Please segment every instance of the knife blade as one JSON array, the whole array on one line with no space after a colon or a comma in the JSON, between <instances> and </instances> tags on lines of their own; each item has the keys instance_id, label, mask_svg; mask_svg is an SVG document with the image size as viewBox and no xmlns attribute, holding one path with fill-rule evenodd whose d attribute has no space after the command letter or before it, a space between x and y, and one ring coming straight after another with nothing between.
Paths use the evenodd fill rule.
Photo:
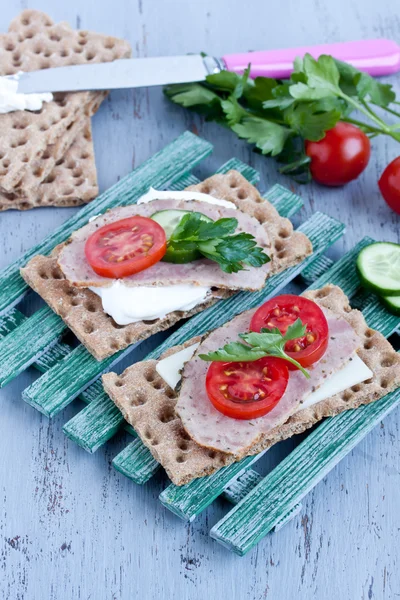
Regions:
<instances>
[{"instance_id":1,"label":"knife blade","mask_svg":"<svg viewBox=\"0 0 400 600\"><path fill-rule=\"evenodd\" d=\"M186 56L128 59L122 59L111 62L58 67L23 73L18 77L18 93L36 93L129 88L141 87L198 81L204 80L208 72L202 57L198 55L188 55Z\"/></svg>"},{"instance_id":2,"label":"knife blade","mask_svg":"<svg viewBox=\"0 0 400 600\"><path fill-rule=\"evenodd\" d=\"M225 69L240 73L251 63L251 77L262 76L282 79L290 77L294 58L309 52L316 58L322 54L330 54L340 60L348 62L357 68L372 75L386 75L400 71L400 47L396 42L386 39L375 39L295 48L283 50L270 50L226 55L219 59L211 56L192 55L164 57L124 59L103 63L67 66L22 73L19 78L18 93L36 93L70 91L131 88L201 81L209 74Z\"/></svg>"}]
</instances>

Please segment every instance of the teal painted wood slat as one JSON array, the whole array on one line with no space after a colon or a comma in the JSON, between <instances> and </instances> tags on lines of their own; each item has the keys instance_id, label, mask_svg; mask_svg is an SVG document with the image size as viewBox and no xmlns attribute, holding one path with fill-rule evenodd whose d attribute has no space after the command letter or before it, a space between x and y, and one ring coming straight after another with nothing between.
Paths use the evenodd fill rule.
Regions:
<instances>
[{"instance_id":1,"label":"teal painted wood slat","mask_svg":"<svg viewBox=\"0 0 400 600\"><path fill-rule=\"evenodd\" d=\"M43 373L50 368L57 362L63 358L71 351L71 347L64 343L59 342L52 346L41 355L32 366ZM14 308L0 318L0 340L19 327L28 318L18 310Z\"/></svg>"},{"instance_id":2,"label":"teal painted wood slat","mask_svg":"<svg viewBox=\"0 0 400 600\"><path fill-rule=\"evenodd\" d=\"M301 209L303 205L303 201L301 197L279 184L276 184L263 195L278 211L280 215L289 218Z\"/></svg>"},{"instance_id":3,"label":"teal painted wood slat","mask_svg":"<svg viewBox=\"0 0 400 600\"><path fill-rule=\"evenodd\" d=\"M123 422L123 418L121 413L114 403L110 403L110 398L103 390L100 395L63 426L63 431L65 435L73 441L78 442L80 446L90 453L94 452L114 435L120 429Z\"/></svg>"},{"instance_id":4,"label":"teal painted wood slat","mask_svg":"<svg viewBox=\"0 0 400 600\"><path fill-rule=\"evenodd\" d=\"M22 392L23 400L47 416L52 417L57 414L103 373L114 365L124 356L133 350L136 345L131 346L102 361L98 361L88 352L84 346L80 345L71 352L62 360L56 364Z\"/></svg>"},{"instance_id":5,"label":"teal painted wood slat","mask_svg":"<svg viewBox=\"0 0 400 600\"><path fill-rule=\"evenodd\" d=\"M35 313L32 317L24 320L21 324L2 339L0 341L0 354L1 358L0 369L0 388L5 385L38 359L54 342L55 344L67 327L60 318L46 306ZM40 337L31 338L30 334L33 328L40 329L41 333Z\"/></svg>"},{"instance_id":6,"label":"teal painted wood slat","mask_svg":"<svg viewBox=\"0 0 400 600\"><path fill-rule=\"evenodd\" d=\"M301 277L305 284L309 286L329 268L334 264L334 261L328 257L324 255L320 255L301 273Z\"/></svg>"},{"instance_id":7,"label":"teal painted wood slat","mask_svg":"<svg viewBox=\"0 0 400 600\"><path fill-rule=\"evenodd\" d=\"M258 472L251 468L249 468L226 487L222 495L227 500L232 504L236 505L257 485L262 481L263 477Z\"/></svg>"},{"instance_id":8,"label":"teal painted wood slat","mask_svg":"<svg viewBox=\"0 0 400 600\"><path fill-rule=\"evenodd\" d=\"M212 152L212 144L186 131L174 141L145 162L75 214L60 227L39 244L32 248L0 273L0 313L13 307L27 290L28 286L19 274L20 267L26 264L30 258L37 254L47 254L58 244L66 240L72 232L86 224L89 218L112 207L134 203L142 195L147 191L150 186L162 188L191 171L198 163Z\"/></svg>"},{"instance_id":9,"label":"teal painted wood slat","mask_svg":"<svg viewBox=\"0 0 400 600\"><path fill-rule=\"evenodd\" d=\"M16 309L11 309L9 312L2 316L0 316L0 339L5 337L12 331L18 327L26 318L26 316Z\"/></svg>"},{"instance_id":10,"label":"teal painted wood slat","mask_svg":"<svg viewBox=\"0 0 400 600\"><path fill-rule=\"evenodd\" d=\"M230 473L233 480L237 475L237 467L232 465L225 468L226 472L219 471L205 478L198 479L192 482L188 485L179 487L172 484L166 488L160 497L161 502L177 515L186 520L192 520L203 510L209 506L217 496L223 492L226 486L226 473ZM342 288L346 294L350 296L356 292L357 288L355 284L353 272L348 269L348 265L352 263L362 247L368 242L367 237L340 259L337 263L332 266L313 283L311 287L315 289L322 287L328 283L332 283L337 284L337 280L341 282ZM345 269L349 276L345 285L342 272ZM289 511L285 511L281 516L283 517ZM242 465L242 461L235 465ZM262 457L261 453L258 458Z\"/></svg>"},{"instance_id":11,"label":"teal painted wood slat","mask_svg":"<svg viewBox=\"0 0 400 600\"><path fill-rule=\"evenodd\" d=\"M139 438L137 438L132 442L121 452L114 459L112 463L115 469L130 479L135 483L141 485L145 483L158 471L160 467L159 463L154 460L148 448L144 446ZM135 469L136 462L137 464Z\"/></svg>"}]
</instances>

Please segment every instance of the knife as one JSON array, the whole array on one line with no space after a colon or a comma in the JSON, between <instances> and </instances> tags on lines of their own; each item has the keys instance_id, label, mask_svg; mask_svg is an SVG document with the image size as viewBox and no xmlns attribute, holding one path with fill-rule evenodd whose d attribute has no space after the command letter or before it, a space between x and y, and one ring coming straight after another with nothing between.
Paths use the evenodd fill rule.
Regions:
<instances>
[{"instance_id":1,"label":"knife","mask_svg":"<svg viewBox=\"0 0 400 600\"><path fill-rule=\"evenodd\" d=\"M261 76L282 79L290 77L294 58L308 52L316 58L322 54L330 54L340 60L348 62L360 70L375 76L395 73L400 70L400 46L394 41L387 39L372 39L359 41L301 47L283 50L258 51L226 55L221 58L197 55L145 58L124 59L104 63L67 66L22 73L19 78L18 93L34 93L131 88L201 81L209 74L218 72L224 69L240 73L251 63L251 77Z\"/></svg>"}]
</instances>

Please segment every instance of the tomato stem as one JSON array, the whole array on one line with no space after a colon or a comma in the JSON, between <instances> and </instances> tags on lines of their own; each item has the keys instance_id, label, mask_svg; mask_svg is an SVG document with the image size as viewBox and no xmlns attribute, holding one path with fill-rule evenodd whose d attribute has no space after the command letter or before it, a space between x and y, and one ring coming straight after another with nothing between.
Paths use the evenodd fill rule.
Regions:
<instances>
[{"instance_id":1,"label":"tomato stem","mask_svg":"<svg viewBox=\"0 0 400 600\"><path fill-rule=\"evenodd\" d=\"M343 93L338 93L338 96L343 99L370 119L378 126L376 133L380 133L388 135L400 143L400 134L393 131L371 108L364 100L358 101L351 97Z\"/></svg>"},{"instance_id":2,"label":"tomato stem","mask_svg":"<svg viewBox=\"0 0 400 600\"><path fill-rule=\"evenodd\" d=\"M371 133L380 134L382 133L381 129L376 128L369 125L368 124L353 118L347 117L348 118L343 118L342 121L358 126L360 129L365 130L366 133Z\"/></svg>"}]
</instances>

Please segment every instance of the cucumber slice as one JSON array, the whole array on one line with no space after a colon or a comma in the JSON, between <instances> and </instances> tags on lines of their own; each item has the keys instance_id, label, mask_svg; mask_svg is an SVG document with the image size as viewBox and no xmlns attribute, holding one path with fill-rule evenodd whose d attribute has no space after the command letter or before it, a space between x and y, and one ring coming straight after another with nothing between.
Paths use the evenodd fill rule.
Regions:
<instances>
[{"instance_id":1,"label":"cucumber slice","mask_svg":"<svg viewBox=\"0 0 400 600\"><path fill-rule=\"evenodd\" d=\"M167 240L169 240L173 232L183 217L193 211L188 211L176 209L168 209L154 213L151 218L161 225L165 231ZM173 245L169 246L166 253L162 259L162 261L178 264L188 263L201 258L201 255L194 245L189 244L185 244L185 247L173 247ZM201 213L196 213L201 215L202 220L209 222L213 220Z\"/></svg>"},{"instance_id":2,"label":"cucumber slice","mask_svg":"<svg viewBox=\"0 0 400 600\"><path fill-rule=\"evenodd\" d=\"M166 253L161 260L165 262L173 263L178 264L183 264L194 261L200 259L202 255L197 249L195 245L185 244L185 246L175 247L172 245L168 247Z\"/></svg>"},{"instance_id":3,"label":"cucumber slice","mask_svg":"<svg viewBox=\"0 0 400 600\"><path fill-rule=\"evenodd\" d=\"M162 226L166 234L167 241L170 238L174 230L177 226L184 215L188 214L188 211L175 209L168 210L164 210L154 213L151 217L151 219L155 220L158 224Z\"/></svg>"},{"instance_id":4,"label":"cucumber slice","mask_svg":"<svg viewBox=\"0 0 400 600\"><path fill-rule=\"evenodd\" d=\"M382 296L400 296L400 245L388 242L377 242L366 247L359 253L356 264L363 285L367 288L377 293Z\"/></svg>"},{"instance_id":5,"label":"cucumber slice","mask_svg":"<svg viewBox=\"0 0 400 600\"><path fill-rule=\"evenodd\" d=\"M400 296L381 296L381 300L384 305L387 309L390 312L395 315L400 315Z\"/></svg>"}]
</instances>

